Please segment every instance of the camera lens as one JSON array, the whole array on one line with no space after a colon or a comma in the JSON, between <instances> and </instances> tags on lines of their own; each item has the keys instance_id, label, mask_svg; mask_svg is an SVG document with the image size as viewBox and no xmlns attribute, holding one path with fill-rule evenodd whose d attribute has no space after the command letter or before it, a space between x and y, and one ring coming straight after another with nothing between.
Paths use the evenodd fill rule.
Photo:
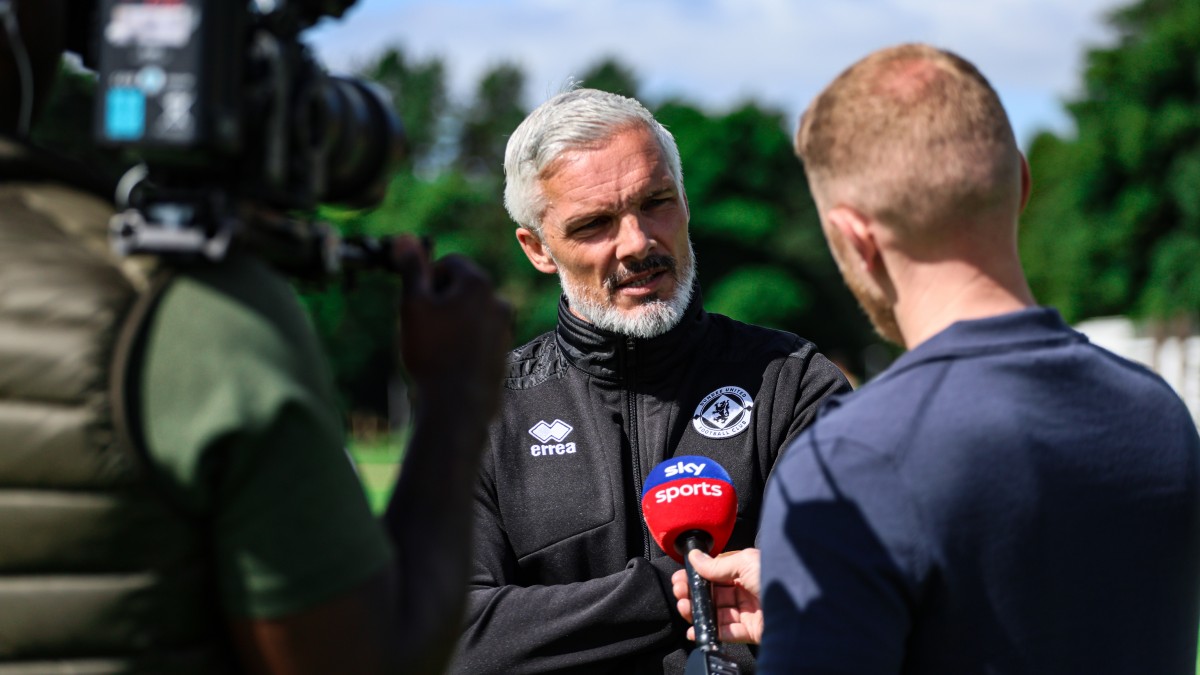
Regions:
<instances>
[{"instance_id":1,"label":"camera lens","mask_svg":"<svg viewBox=\"0 0 1200 675\"><path fill-rule=\"evenodd\" d=\"M404 148L404 136L401 123L384 91L369 83L345 77L328 77L322 91L326 119L326 136L325 187L319 201L357 207L376 205L385 195L391 164L402 156Z\"/></svg>"}]
</instances>

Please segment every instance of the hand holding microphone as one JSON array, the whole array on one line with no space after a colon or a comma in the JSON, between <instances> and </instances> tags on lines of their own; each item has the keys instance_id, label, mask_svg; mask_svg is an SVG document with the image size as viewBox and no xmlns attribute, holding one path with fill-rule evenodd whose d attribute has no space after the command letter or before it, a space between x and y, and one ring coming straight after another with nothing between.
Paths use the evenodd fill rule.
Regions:
<instances>
[{"instance_id":1,"label":"hand holding microphone","mask_svg":"<svg viewBox=\"0 0 1200 675\"><path fill-rule=\"evenodd\" d=\"M758 549L749 548L741 551L724 553L714 558L701 553L689 554L689 561L698 574L714 584L713 601L720 638L728 642L761 644L763 629L763 613L760 601L760 558ZM679 570L672 576L673 592L677 599L679 612L687 620L693 620L692 604L689 594L689 581L685 571ZM693 637L694 629L689 629L689 637Z\"/></svg>"},{"instance_id":2,"label":"hand holding microphone","mask_svg":"<svg viewBox=\"0 0 1200 675\"><path fill-rule=\"evenodd\" d=\"M685 570L675 573L684 577L691 596L690 607L694 625L693 632L697 645L688 660L684 675L737 675L738 666L721 651L710 585L694 568L690 557L684 557L692 551L717 554L722 550L731 535L737 512L736 494L729 474L709 457L679 456L655 466L647 478L642 497L643 514L651 534L662 550L675 560L685 564Z\"/></svg>"}]
</instances>

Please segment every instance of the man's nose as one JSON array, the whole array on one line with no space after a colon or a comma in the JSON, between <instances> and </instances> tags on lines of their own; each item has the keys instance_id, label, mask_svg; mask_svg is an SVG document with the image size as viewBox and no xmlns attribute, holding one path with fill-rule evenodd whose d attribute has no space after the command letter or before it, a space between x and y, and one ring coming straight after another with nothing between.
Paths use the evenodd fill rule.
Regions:
<instances>
[{"instance_id":1,"label":"man's nose","mask_svg":"<svg viewBox=\"0 0 1200 675\"><path fill-rule=\"evenodd\" d=\"M617 259L624 259L630 258L639 260L645 258L656 245L653 235L648 229L649 224L635 214L627 214L621 219L617 245Z\"/></svg>"}]
</instances>

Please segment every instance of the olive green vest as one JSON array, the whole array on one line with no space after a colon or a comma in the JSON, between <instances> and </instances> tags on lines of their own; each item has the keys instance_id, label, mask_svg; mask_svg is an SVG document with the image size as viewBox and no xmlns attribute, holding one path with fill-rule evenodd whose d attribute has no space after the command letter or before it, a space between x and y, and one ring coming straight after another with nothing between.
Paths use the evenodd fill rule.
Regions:
<instances>
[{"instance_id":1,"label":"olive green vest","mask_svg":"<svg viewBox=\"0 0 1200 675\"><path fill-rule=\"evenodd\" d=\"M111 258L103 235L111 210L100 200L52 182L19 184L0 183L0 675L136 673L177 674L228 672L227 630L216 609L204 547L203 524L172 507L157 491L153 477L138 453L115 430L110 377L118 336L145 288L142 277ZM0 162L12 161L10 144L0 145Z\"/></svg>"}]
</instances>

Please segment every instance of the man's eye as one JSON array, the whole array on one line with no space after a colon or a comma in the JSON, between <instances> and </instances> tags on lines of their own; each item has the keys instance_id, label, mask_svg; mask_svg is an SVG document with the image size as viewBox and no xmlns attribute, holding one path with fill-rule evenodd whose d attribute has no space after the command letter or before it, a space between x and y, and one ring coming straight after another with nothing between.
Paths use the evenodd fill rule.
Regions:
<instances>
[{"instance_id":1,"label":"man's eye","mask_svg":"<svg viewBox=\"0 0 1200 675\"><path fill-rule=\"evenodd\" d=\"M603 226L607 222L607 218L603 217L597 217L579 224L573 231L581 233L597 229Z\"/></svg>"},{"instance_id":2,"label":"man's eye","mask_svg":"<svg viewBox=\"0 0 1200 675\"><path fill-rule=\"evenodd\" d=\"M673 198L667 197L656 197L647 200L644 204L644 208L648 210L657 208L670 203L673 202Z\"/></svg>"}]
</instances>

